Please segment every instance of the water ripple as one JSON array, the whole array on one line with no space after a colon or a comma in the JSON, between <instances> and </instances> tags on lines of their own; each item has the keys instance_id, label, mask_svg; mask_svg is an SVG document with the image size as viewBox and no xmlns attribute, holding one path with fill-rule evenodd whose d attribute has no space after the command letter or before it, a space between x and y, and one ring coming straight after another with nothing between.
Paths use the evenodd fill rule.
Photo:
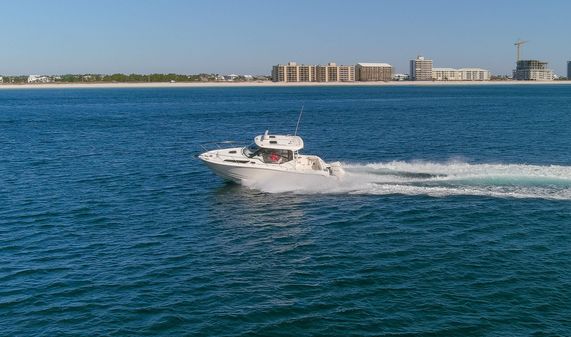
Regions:
<instances>
[{"instance_id":1,"label":"water ripple","mask_svg":"<svg viewBox=\"0 0 571 337\"><path fill-rule=\"evenodd\" d=\"M281 88L0 91L0 301L0 334L10 336L174 336L178 335L343 336L567 336L571 325L571 206L569 202L571 150L569 87L501 87L393 88ZM254 189L223 183L192 157L203 141L233 138L246 141L269 126L287 133L294 124L300 101L307 101L302 130L309 152L345 162L350 176L346 183L298 188L275 182L282 190Z\"/></svg>"}]
</instances>

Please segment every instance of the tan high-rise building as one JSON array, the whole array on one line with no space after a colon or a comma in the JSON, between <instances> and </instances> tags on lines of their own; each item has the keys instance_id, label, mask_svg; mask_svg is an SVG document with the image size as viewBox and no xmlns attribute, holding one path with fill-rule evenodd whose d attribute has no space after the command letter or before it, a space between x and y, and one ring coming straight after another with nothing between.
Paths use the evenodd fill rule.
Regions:
<instances>
[{"instance_id":1,"label":"tan high-rise building","mask_svg":"<svg viewBox=\"0 0 571 337\"><path fill-rule=\"evenodd\" d=\"M421 56L419 56L415 59L410 61L410 79L417 81L428 81L432 80L432 64L433 66L432 60L428 60Z\"/></svg>"},{"instance_id":2,"label":"tan high-rise building","mask_svg":"<svg viewBox=\"0 0 571 337\"><path fill-rule=\"evenodd\" d=\"M285 65L277 65L272 67L272 81L277 82L340 82L355 81L355 66L338 66L334 63L329 63L326 65L299 65L294 62L290 62Z\"/></svg>"},{"instance_id":3,"label":"tan high-rise building","mask_svg":"<svg viewBox=\"0 0 571 337\"><path fill-rule=\"evenodd\" d=\"M277 82L285 82L286 80L286 75L285 77L286 69L290 63L291 65L292 61L286 65L276 65L272 67L272 81Z\"/></svg>"},{"instance_id":4,"label":"tan high-rise building","mask_svg":"<svg viewBox=\"0 0 571 337\"><path fill-rule=\"evenodd\" d=\"M312 65L302 65L300 66L299 67L299 74L298 78L299 82L312 82L316 81L316 66Z\"/></svg>"},{"instance_id":5,"label":"tan high-rise building","mask_svg":"<svg viewBox=\"0 0 571 337\"><path fill-rule=\"evenodd\" d=\"M336 74L337 76L336 66L334 66L330 63L327 65L320 65L316 66L316 81L319 82L324 82L337 81Z\"/></svg>"},{"instance_id":6,"label":"tan high-rise building","mask_svg":"<svg viewBox=\"0 0 571 337\"><path fill-rule=\"evenodd\" d=\"M316 82L348 82L355 81L355 66L339 66L334 63L329 63L326 65L320 65L316 66Z\"/></svg>"},{"instance_id":7,"label":"tan high-rise building","mask_svg":"<svg viewBox=\"0 0 571 337\"><path fill-rule=\"evenodd\" d=\"M273 66L272 71L272 80L275 82L310 82L315 81L315 66L311 65L299 65L294 62L289 62L285 65L279 65Z\"/></svg>"},{"instance_id":8,"label":"tan high-rise building","mask_svg":"<svg viewBox=\"0 0 571 337\"><path fill-rule=\"evenodd\" d=\"M279 65L273 66L272 71L272 81L277 82L312 82L316 80L315 76L316 76L315 66L311 65L299 65L294 62L289 62L285 65Z\"/></svg>"},{"instance_id":9,"label":"tan high-rise building","mask_svg":"<svg viewBox=\"0 0 571 337\"><path fill-rule=\"evenodd\" d=\"M354 66L350 66L344 65L346 66L340 65L342 66L338 66L338 81L343 82L351 82L355 81L355 68Z\"/></svg>"},{"instance_id":10,"label":"tan high-rise building","mask_svg":"<svg viewBox=\"0 0 571 337\"><path fill-rule=\"evenodd\" d=\"M388 81L392 80L392 66L386 63L358 63L355 67L355 76L357 81Z\"/></svg>"}]
</instances>

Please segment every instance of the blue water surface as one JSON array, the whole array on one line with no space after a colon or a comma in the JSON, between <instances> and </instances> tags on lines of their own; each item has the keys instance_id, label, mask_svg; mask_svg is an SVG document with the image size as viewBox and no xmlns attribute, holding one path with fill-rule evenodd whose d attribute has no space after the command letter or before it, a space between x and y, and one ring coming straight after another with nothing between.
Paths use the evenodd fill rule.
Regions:
<instances>
[{"instance_id":1,"label":"blue water surface","mask_svg":"<svg viewBox=\"0 0 571 337\"><path fill-rule=\"evenodd\" d=\"M571 85L498 86L453 86L116 89L0 90L0 336L248 336L571 336ZM283 191L226 184L195 158L205 141L235 140L246 144L262 132L293 133L301 105L305 105L299 133L306 142L305 152L321 155L326 161L341 161L348 169L348 179L336 186L302 188Z\"/></svg>"}]
</instances>

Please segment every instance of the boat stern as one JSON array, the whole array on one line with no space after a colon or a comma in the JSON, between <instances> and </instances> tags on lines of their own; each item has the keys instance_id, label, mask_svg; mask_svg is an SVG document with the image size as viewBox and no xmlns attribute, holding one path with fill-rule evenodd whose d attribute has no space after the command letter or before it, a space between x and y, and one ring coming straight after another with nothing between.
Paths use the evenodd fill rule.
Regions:
<instances>
[{"instance_id":1,"label":"boat stern","mask_svg":"<svg viewBox=\"0 0 571 337\"><path fill-rule=\"evenodd\" d=\"M342 167L341 163L337 161L338 162L333 162L329 164L328 169L330 173L330 175L335 177L339 178L343 177L346 173L344 169Z\"/></svg>"}]
</instances>

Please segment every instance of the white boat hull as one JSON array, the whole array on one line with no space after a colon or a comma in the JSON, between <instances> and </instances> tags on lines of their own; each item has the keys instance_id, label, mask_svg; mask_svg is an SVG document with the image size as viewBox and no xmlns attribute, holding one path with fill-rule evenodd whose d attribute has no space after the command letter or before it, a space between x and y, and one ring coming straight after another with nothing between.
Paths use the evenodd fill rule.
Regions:
<instances>
[{"instance_id":1,"label":"white boat hull","mask_svg":"<svg viewBox=\"0 0 571 337\"><path fill-rule=\"evenodd\" d=\"M214 163L209 161L203 160L204 163L218 176L226 180L241 184L252 184L270 182L277 180L281 181L288 180L311 179L319 178L330 179L333 177L328 173L323 171L293 171L278 168L272 169L265 167L254 167L230 165L218 163Z\"/></svg>"}]
</instances>

